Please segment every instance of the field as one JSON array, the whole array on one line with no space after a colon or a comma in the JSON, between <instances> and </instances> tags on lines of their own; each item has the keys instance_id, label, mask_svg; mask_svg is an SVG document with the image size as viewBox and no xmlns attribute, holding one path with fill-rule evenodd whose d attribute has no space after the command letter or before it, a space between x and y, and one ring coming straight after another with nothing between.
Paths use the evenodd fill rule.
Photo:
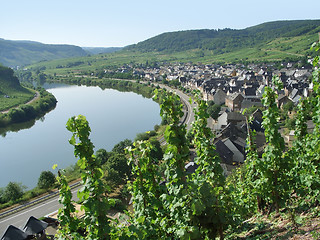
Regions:
<instances>
[{"instance_id":1,"label":"field","mask_svg":"<svg viewBox=\"0 0 320 240\"><path fill-rule=\"evenodd\" d=\"M29 101L34 98L35 91L29 89L23 88L22 88L18 90L14 89L11 89L6 92L6 95L1 95L0 98L0 111L4 111L8 109L19 105L25 103Z\"/></svg>"}]
</instances>

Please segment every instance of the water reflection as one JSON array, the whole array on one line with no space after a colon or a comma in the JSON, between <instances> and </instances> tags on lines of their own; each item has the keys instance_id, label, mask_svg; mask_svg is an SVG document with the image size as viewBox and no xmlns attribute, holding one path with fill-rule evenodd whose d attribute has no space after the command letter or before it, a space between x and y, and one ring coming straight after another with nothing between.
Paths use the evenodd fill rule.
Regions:
<instances>
[{"instance_id":1,"label":"water reflection","mask_svg":"<svg viewBox=\"0 0 320 240\"><path fill-rule=\"evenodd\" d=\"M28 129L32 127L35 124L36 120L30 120L30 121L22 123L16 123L11 125L4 128L0 128L0 134L2 137L6 137L7 133L10 132L17 132L24 129Z\"/></svg>"},{"instance_id":2,"label":"water reflection","mask_svg":"<svg viewBox=\"0 0 320 240\"><path fill-rule=\"evenodd\" d=\"M66 128L66 123L69 118L80 114L85 115L90 124L91 131L90 138L96 147L95 150L103 148L109 151L119 142L127 138L133 140L137 133L148 131L153 129L154 125L161 123L160 110L159 105L151 100L131 92L120 92L116 90L108 89L102 90L100 87L70 86L55 84L55 86L49 85L47 89L57 98L58 102L56 108L48 113L42 118L24 123L11 125L10 127L0 129L0 149L1 153L0 164L0 188L6 186L9 181L20 182L30 188L35 186L40 175L41 171L51 170L53 164L57 164L61 169L76 163L76 159L73 153L73 148L68 142L72 134Z\"/></svg>"}]
</instances>

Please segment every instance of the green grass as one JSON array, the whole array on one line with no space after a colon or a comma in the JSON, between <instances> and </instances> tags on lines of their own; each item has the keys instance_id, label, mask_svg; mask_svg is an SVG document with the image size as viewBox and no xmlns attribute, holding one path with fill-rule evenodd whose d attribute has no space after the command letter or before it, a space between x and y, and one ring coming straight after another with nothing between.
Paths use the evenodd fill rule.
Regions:
<instances>
[{"instance_id":1,"label":"green grass","mask_svg":"<svg viewBox=\"0 0 320 240\"><path fill-rule=\"evenodd\" d=\"M21 87L20 89L7 89L6 94L9 98L6 97L2 94L0 97L0 111L8 110L10 108L15 107L19 105L23 104L33 99L35 92L34 90L29 89Z\"/></svg>"}]
</instances>

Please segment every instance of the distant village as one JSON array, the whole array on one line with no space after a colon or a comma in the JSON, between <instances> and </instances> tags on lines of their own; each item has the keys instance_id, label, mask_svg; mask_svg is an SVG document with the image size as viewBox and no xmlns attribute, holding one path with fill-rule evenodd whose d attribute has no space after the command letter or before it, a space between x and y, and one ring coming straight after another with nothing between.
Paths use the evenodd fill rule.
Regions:
<instances>
[{"instance_id":1,"label":"distant village","mask_svg":"<svg viewBox=\"0 0 320 240\"><path fill-rule=\"evenodd\" d=\"M256 142L259 154L262 154L265 143L264 131L262 125L262 111L258 108L263 106L261 101L264 91L264 87L270 85L272 80L273 76L279 76L284 88L278 95L277 104L279 108L290 102L297 105L301 98L309 96L313 88L311 81L312 71L311 64L309 68L300 68L294 67L295 63L289 63L282 64L282 69L276 68L274 64L263 64L265 65L252 64L247 66L241 65L231 65L221 66L217 65L187 64L170 64L162 66L150 68L136 68L124 67L117 70L123 72L131 71L140 78L151 82L168 81L179 81L184 88L192 90L195 89L200 90L205 101L213 100L215 104L218 104L222 106L217 120L212 120L210 126L215 133L216 137L215 141L216 149L220 156L224 168L226 172L230 172L233 168L243 163L245 158L245 152L247 129L246 118L242 113L244 109L258 107L253 113L254 120L250 127L257 132L256 138ZM294 137L294 131L290 131L289 133L283 136L288 144ZM307 125L312 128L312 122Z\"/></svg>"}]
</instances>

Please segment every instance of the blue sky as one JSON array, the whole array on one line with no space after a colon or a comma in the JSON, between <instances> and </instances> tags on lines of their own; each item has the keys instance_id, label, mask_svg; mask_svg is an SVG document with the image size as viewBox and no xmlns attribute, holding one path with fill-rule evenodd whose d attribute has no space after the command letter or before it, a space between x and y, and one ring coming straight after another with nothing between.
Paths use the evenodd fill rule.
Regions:
<instances>
[{"instance_id":1,"label":"blue sky","mask_svg":"<svg viewBox=\"0 0 320 240\"><path fill-rule=\"evenodd\" d=\"M241 29L269 21L284 20L320 19L320 0L306 0L302 1L292 0L270 0L266 1L254 0L200 0L194 1L184 0L110 0L8 0L1 3L0 16L0 38L15 40L31 40L45 43L62 44L72 44L80 46L97 47L120 47L136 43L165 32L196 29L205 29L232 28Z\"/></svg>"}]
</instances>

